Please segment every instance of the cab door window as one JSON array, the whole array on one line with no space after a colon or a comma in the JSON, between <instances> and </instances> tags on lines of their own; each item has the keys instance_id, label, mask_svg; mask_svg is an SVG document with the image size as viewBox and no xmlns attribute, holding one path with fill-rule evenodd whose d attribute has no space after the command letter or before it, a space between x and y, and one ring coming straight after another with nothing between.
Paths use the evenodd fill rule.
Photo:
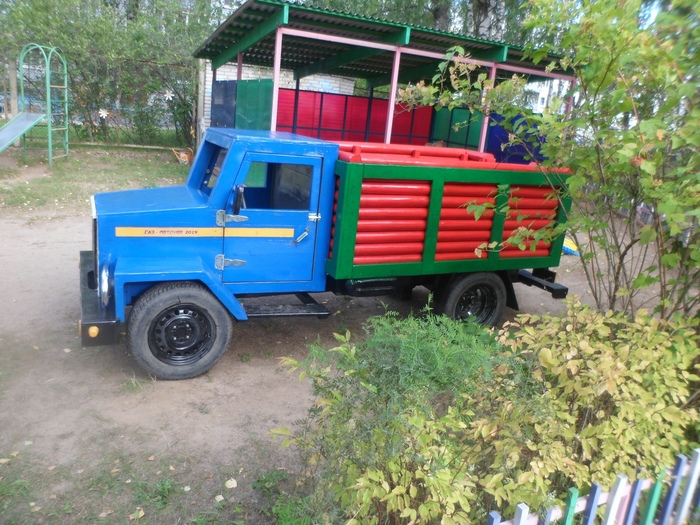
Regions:
<instances>
[{"instance_id":1,"label":"cab door window","mask_svg":"<svg viewBox=\"0 0 700 525\"><path fill-rule=\"evenodd\" d=\"M311 205L311 194L313 175L313 166L306 164L274 163L261 162L252 162L245 181L245 196L247 208L283 210L309 210Z\"/></svg>"}]
</instances>

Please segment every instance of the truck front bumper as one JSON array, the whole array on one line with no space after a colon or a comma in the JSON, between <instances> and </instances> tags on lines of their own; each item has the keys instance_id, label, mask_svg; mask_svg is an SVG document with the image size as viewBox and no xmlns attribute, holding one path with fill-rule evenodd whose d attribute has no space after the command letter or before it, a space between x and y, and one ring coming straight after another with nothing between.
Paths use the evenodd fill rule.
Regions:
<instances>
[{"instance_id":1,"label":"truck front bumper","mask_svg":"<svg viewBox=\"0 0 700 525\"><path fill-rule=\"evenodd\" d=\"M120 343L122 339L122 329L120 321L116 318L112 302L105 308L102 304L98 295L94 271L92 251L80 251L80 284L81 306L81 318L79 322L79 331L83 346L111 345Z\"/></svg>"}]
</instances>

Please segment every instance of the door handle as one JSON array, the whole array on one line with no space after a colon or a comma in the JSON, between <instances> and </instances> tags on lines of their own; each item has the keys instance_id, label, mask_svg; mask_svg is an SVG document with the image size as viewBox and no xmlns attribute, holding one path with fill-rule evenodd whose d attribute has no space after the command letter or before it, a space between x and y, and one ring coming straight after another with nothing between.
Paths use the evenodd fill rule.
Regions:
<instances>
[{"instance_id":1,"label":"door handle","mask_svg":"<svg viewBox=\"0 0 700 525\"><path fill-rule=\"evenodd\" d=\"M301 233L297 238L292 241L292 244L297 244L299 243L305 238L309 235L310 228L308 227L307 227L304 232Z\"/></svg>"}]
</instances>

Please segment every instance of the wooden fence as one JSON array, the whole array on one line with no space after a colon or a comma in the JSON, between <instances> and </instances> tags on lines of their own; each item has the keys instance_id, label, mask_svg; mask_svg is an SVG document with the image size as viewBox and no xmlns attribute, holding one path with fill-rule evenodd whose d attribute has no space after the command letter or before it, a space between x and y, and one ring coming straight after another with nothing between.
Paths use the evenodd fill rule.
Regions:
<instances>
[{"instance_id":1,"label":"wooden fence","mask_svg":"<svg viewBox=\"0 0 700 525\"><path fill-rule=\"evenodd\" d=\"M602 487L594 483L588 495L580 498L577 488L569 489L564 508L549 508L543 517L530 513L528 506L523 503L517 504L514 519L503 522L501 515L494 511L488 515L487 525L548 525L555 521L562 525L572 525L576 515L584 514L576 520L577 525L594 525L598 512L598 508L606 506L599 525L681 525L690 521L699 524L698 507L700 503L700 490L697 485L700 474L700 449L695 449L689 462L688 458L678 454L675 466L656 480L637 480L630 484L626 476L618 475L609 492L603 492ZM643 492L647 492L643 503L640 507ZM664 482L664 476L668 477L668 483Z\"/></svg>"}]
</instances>

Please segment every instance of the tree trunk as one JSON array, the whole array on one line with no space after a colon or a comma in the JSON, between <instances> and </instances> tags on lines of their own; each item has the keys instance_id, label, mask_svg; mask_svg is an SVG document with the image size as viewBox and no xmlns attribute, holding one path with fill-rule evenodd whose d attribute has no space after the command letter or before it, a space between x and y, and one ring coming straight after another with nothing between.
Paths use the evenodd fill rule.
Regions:
<instances>
[{"instance_id":1,"label":"tree trunk","mask_svg":"<svg viewBox=\"0 0 700 525\"><path fill-rule=\"evenodd\" d=\"M451 18L452 4L451 0L433 0L431 3L430 11L433 17L433 28L442 31L449 31L451 27Z\"/></svg>"},{"instance_id":2,"label":"tree trunk","mask_svg":"<svg viewBox=\"0 0 700 525\"><path fill-rule=\"evenodd\" d=\"M505 11L505 0L469 0L467 6L467 17L466 26L468 34L475 37L492 40L502 40L505 33L505 24L506 20Z\"/></svg>"},{"instance_id":3,"label":"tree trunk","mask_svg":"<svg viewBox=\"0 0 700 525\"><path fill-rule=\"evenodd\" d=\"M19 113L18 97L17 78L17 64L15 59L10 59L8 62L8 70L10 89L10 96L9 113L11 118L15 116Z\"/></svg>"},{"instance_id":4,"label":"tree trunk","mask_svg":"<svg viewBox=\"0 0 700 525\"><path fill-rule=\"evenodd\" d=\"M9 110L8 106L9 102L7 97L8 93L7 76L8 67L5 63L2 73L2 87L3 109L3 119L8 120Z\"/></svg>"},{"instance_id":5,"label":"tree trunk","mask_svg":"<svg viewBox=\"0 0 700 525\"><path fill-rule=\"evenodd\" d=\"M15 59L9 59L8 64L9 65L8 70L10 89L10 119L19 114L18 94L17 79L17 63ZM20 141L18 140L13 143L14 147L20 147Z\"/></svg>"}]
</instances>

